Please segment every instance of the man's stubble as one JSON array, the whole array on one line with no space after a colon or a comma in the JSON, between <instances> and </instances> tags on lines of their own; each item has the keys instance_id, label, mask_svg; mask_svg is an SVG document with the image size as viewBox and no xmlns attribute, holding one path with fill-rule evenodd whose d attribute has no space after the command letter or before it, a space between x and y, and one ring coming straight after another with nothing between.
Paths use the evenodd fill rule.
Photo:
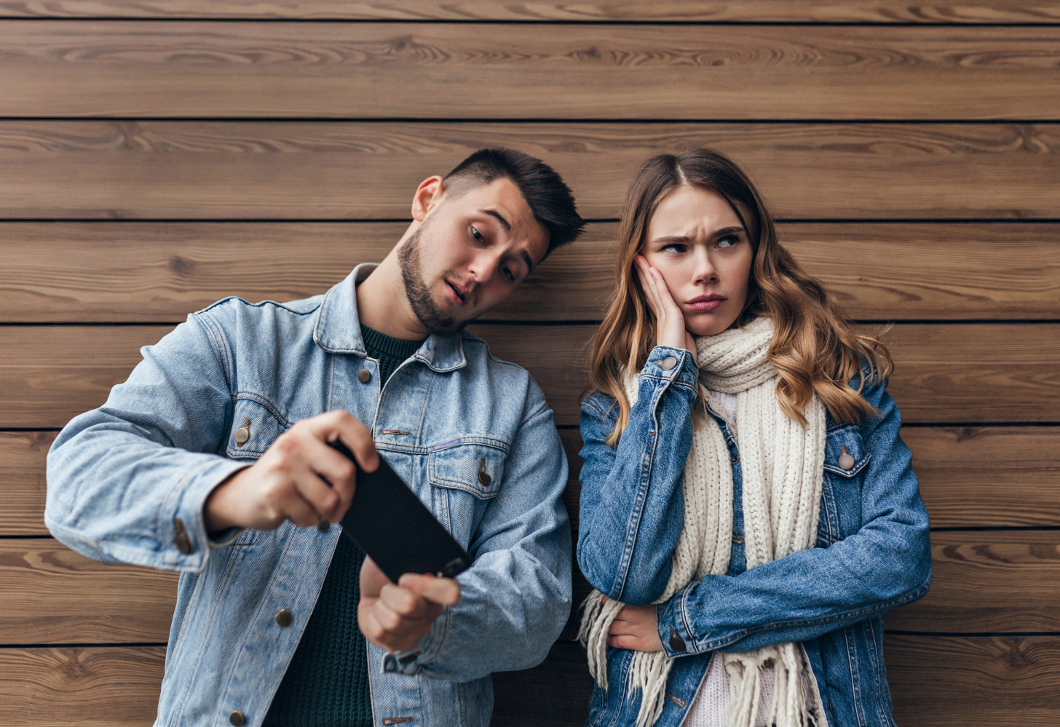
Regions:
<instances>
[{"instance_id":1,"label":"man's stubble","mask_svg":"<svg viewBox=\"0 0 1060 727\"><path fill-rule=\"evenodd\" d=\"M430 288L424 280L422 271L423 239L423 232L428 229L428 223L424 222L407 240L398 252L398 259L406 296L414 315L431 334L452 334L462 330L468 321L457 323L453 316L442 310L434 301Z\"/></svg>"}]
</instances>

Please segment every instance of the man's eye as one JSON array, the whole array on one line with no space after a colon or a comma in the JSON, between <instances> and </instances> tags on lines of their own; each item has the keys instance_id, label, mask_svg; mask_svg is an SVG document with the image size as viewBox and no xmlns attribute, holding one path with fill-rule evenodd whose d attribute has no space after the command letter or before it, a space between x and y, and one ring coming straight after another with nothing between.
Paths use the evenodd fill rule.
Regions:
<instances>
[{"instance_id":1,"label":"man's eye","mask_svg":"<svg viewBox=\"0 0 1060 727\"><path fill-rule=\"evenodd\" d=\"M515 278L514 274L508 266L502 266L502 273L506 279L510 282L514 282Z\"/></svg>"},{"instance_id":2,"label":"man's eye","mask_svg":"<svg viewBox=\"0 0 1060 727\"><path fill-rule=\"evenodd\" d=\"M472 235L478 242L482 243L486 242L484 237L473 225L470 229Z\"/></svg>"}]
</instances>

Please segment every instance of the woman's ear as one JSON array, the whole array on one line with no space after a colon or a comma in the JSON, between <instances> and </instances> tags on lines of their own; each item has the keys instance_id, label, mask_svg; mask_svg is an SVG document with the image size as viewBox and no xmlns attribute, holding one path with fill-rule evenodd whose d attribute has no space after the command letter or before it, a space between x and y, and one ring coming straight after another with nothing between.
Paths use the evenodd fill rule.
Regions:
<instances>
[{"instance_id":1,"label":"woman's ear","mask_svg":"<svg viewBox=\"0 0 1060 727\"><path fill-rule=\"evenodd\" d=\"M444 181L441 176L435 175L426 179L418 186L413 198L411 210L413 219L421 223L430 211L439 203L444 195Z\"/></svg>"}]
</instances>

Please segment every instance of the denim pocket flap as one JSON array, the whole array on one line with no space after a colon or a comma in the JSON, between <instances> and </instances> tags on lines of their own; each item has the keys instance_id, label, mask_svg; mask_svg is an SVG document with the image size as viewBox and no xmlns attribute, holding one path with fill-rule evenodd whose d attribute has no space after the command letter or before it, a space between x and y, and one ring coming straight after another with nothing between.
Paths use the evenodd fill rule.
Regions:
<instances>
[{"instance_id":1,"label":"denim pocket flap","mask_svg":"<svg viewBox=\"0 0 1060 727\"><path fill-rule=\"evenodd\" d=\"M849 478L858 474L867 465L872 455L864 452L864 446L860 431L855 424L829 431L827 435L824 470L839 476Z\"/></svg>"},{"instance_id":2,"label":"denim pocket flap","mask_svg":"<svg viewBox=\"0 0 1060 727\"><path fill-rule=\"evenodd\" d=\"M433 450L428 455L428 478L431 484L436 486L464 490L481 499L488 499L493 497L499 492L508 448L499 442L477 438L469 442L469 438L462 438L460 445Z\"/></svg>"},{"instance_id":3,"label":"denim pocket flap","mask_svg":"<svg viewBox=\"0 0 1060 727\"><path fill-rule=\"evenodd\" d=\"M253 459L261 456L276 439L289 428L289 424L283 420L268 406L254 399L237 399L235 406L235 411L228 435L226 451L227 455L234 459Z\"/></svg>"}]
</instances>

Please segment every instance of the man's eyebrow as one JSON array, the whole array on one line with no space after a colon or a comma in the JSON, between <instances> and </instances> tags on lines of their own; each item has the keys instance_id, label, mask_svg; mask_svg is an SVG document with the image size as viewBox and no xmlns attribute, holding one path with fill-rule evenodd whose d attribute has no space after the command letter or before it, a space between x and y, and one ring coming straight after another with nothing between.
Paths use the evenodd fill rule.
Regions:
<instances>
[{"instance_id":1,"label":"man's eyebrow","mask_svg":"<svg viewBox=\"0 0 1060 727\"><path fill-rule=\"evenodd\" d=\"M490 215L497 219L505 232L511 232L511 225L502 215L494 210L484 209L480 209L479 212L481 213Z\"/></svg>"}]
</instances>

